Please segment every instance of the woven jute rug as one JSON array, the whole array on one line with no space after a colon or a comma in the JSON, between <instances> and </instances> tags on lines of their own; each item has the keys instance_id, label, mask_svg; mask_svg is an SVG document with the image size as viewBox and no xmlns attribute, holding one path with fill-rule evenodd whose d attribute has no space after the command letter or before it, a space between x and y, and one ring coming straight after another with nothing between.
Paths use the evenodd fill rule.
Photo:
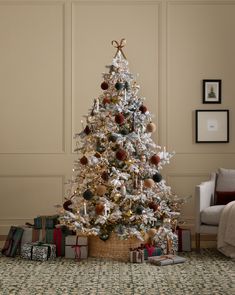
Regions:
<instances>
[{"instance_id":1,"label":"woven jute rug","mask_svg":"<svg viewBox=\"0 0 235 295\"><path fill-rule=\"evenodd\" d=\"M157 266L146 263L140 264L134 264L106 259L90 258L78 262L59 257L55 261L39 262L24 260L19 257L14 258L0 257L0 295L11 295L15 294L26 295L43 295L47 294L64 295L96 295L126 295L130 294L135 295L165 295L170 294L179 295L197 295L202 294L213 295L228 295L235 294L235 262L219 253L216 249L203 249L200 254L195 252L185 253L179 255L187 258L186 263L164 266Z\"/></svg>"}]
</instances>

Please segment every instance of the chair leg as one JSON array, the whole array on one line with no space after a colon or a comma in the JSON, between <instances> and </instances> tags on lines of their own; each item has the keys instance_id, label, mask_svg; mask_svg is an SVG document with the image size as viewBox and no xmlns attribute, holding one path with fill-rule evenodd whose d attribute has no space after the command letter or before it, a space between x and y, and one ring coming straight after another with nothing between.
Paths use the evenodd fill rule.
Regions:
<instances>
[{"instance_id":1,"label":"chair leg","mask_svg":"<svg viewBox=\"0 0 235 295\"><path fill-rule=\"evenodd\" d=\"M200 233L196 233L195 235L196 249L197 252L200 252Z\"/></svg>"}]
</instances>

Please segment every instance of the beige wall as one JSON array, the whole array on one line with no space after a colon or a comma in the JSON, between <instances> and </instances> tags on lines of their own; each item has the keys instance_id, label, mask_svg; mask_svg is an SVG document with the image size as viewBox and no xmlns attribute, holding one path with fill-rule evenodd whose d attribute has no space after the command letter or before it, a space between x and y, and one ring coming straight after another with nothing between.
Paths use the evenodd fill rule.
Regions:
<instances>
[{"instance_id":1,"label":"beige wall","mask_svg":"<svg viewBox=\"0 0 235 295\"><path fill-rule=\"evenodd\" d=\"M110 63L115 52L111 45L111 40L125 37L127 41L125 52L129 61L131 72L139 74L138 82L141 86L141 95L147 98L147 104L154 116L159 129L154 139L160 144L177 153L170 164L164 171L164 175L174 192L180 195L192 195L191 199L183 208L183 217L193 226L194 188L200 181L207 179L209 172L219 167L235 167L235 144L233 124L233 113L235 106L234 70L235 66L235 1L133 1L76 1L64 0L0 1L0 150L0 235L6 234L10 224L21 224L32 219L36 214L49 214L55 212L54 205L62 202L66 189L64 183L71 175L73 159L73 134L80 130L82 115L86 114L94 98L100 94L101 73L106 71L105 66ZM230 109L230 144L195 144L194 133L194 109ZM222 104L202 105L202 79L222 79Z\"/></svg>"}]
</instances>

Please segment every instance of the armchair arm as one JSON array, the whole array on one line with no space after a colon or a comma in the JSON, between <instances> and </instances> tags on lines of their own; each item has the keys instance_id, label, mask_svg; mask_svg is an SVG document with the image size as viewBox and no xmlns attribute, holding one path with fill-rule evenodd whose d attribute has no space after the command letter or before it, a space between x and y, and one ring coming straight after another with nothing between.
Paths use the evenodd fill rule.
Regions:
<instances>
[{"instance_id":1,"label":"armchair arm","mask_svg":"<svg viewBox=\"0 0 235 295\"><path fill-rule=\"evenodd\" d=\"M214 200L214 196L216 177L216 173L212 173L211 175L211 179L200 184L196 186L195 191L195 226L196 232L199 232L200 224L201 224L200 217L200 212L204 209L211 206L213 204Z\"/></svg>"}]
</instances>

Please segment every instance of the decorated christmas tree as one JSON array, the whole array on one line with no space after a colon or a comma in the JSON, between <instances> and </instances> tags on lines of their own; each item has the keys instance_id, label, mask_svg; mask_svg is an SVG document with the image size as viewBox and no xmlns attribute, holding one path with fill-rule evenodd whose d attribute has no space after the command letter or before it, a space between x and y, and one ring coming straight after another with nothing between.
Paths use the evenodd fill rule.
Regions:
<instances>
[{"instance_id":1,"label":"decorated christmas tree","mask_svg":"<svg viewBox=\"0 0 235 295\"><path fill-rule=\"evenodd\" d=\"M94 104L85 117L86 121L82 131L75 135L78 158L74 163L72 180L68 181L71 188L71 194L66 197L60 217L60 222L77 232L87 235L96 235L103 240L107 240L112 233L117 234L122 240L133 236L143 241L147 233L151 236L153 241L167 253L167 246L170 241L172 249L176 248L175 236L172 230L175 226L179 215L177 203L171 189L166 183L161 174L162 167L168 163L173 154L168 152L153 141L152 134L157 128L152 120L152 116L145 103L145 99L138 96L139 86L136 81L134 75L129 72L128 63L123 51L125 39L121 39L120 43L112 40L112 44L116 49L116 53L111 64L103 75L103 81L101 85L102 93L94 100Z\"/></svg>"}]
</instances>

